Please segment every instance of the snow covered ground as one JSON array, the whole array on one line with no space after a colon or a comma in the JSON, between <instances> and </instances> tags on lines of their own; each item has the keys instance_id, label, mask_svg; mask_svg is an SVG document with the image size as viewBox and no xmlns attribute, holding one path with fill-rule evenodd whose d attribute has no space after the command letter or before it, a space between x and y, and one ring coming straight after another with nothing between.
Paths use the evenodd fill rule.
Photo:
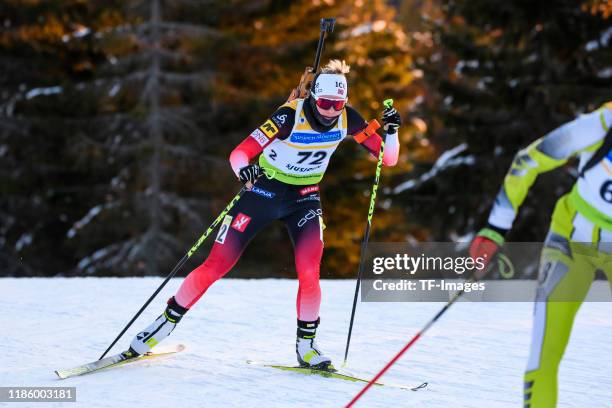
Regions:
<instances>
[{"instance_id":1,"label":"snow covered ground","mask_svg":"<svg viewBox=\"0 0 612 408\"><path fill-rule=\"evenodd\" d=\"M0 386L76 386L77 404L36 403L29 406L86 407L342 407L361 389L362 385L344 381L284 372L246 364L247 359L279 363L294 364L295 308L296 280L223 280L215 284L180 324L165 344L185 343L188 349L174 357L138 363L90 375L60 381L55 378L53 369L70 367L96 359L162 280L155 278L112 279L87 278L56 279L0 279ZM522 373L526 362L530 334L532 305L527 303L461 303L455 305L383 378L384 382L411 385L430 383L426 389L415 392L386 387L375 387L368 392L357 406L364 407L522 407ZM560 407L612 407L612 303L587 303L579 312L560 375ZM350 373L371 378L442 305L438 303L360 303L358 307L348 368ZM341 365L354 287L353 281L323 281L322 322L318 338L321 347ZM161 313L166 300L180 284L180 279L174 279L113 351L118 352L126 346L133 335Z\"/></svg>"}]
</instances>

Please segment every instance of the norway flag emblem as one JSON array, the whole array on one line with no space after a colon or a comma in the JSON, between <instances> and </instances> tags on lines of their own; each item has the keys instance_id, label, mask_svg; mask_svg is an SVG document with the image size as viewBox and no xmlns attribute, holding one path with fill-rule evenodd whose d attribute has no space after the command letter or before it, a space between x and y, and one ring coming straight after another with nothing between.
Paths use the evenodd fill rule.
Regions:
<instances>
[{"instance_id":1,"label":"norway flag emblem","mask_svg":"<svg viewBox=\"0 0 612 408\"><path fill-rule=\"evenodd\" d=\"M244 231L251 220L251 217L248 216L241 213L239 213L235 218L235 219L231 226L234 229L240 232L244 232Z\"/></svg>"}]
</instances>

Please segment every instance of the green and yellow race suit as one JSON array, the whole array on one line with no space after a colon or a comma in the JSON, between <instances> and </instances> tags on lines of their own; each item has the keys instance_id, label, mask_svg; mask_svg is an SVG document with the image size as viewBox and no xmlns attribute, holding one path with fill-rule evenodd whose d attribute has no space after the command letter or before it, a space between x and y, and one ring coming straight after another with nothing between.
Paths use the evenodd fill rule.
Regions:
<instances>
[{"instance_id":1,"label":"green and yellow race suit","mask_svg":"<svg viewBox=\"0 0 612 408\"><path fill-rule=\"evenodd\" d=\"M558 368L569 339L575 315L588 292L597 270L603 271L612 283L612 150L602 160L579 177L571 192L560 198L553 213L552 221L540 262L539 283L534 311L534 320L530 355L525 375L524 408L554 408L557 401L557 378ZM580 171L601 146L612 123L612 101L595 111L584 115L556 129L518 153L499 193L489 219L491 225L500 229L509 230L529 190L539 174L562 166L572 157L578 157Z\"/></svg>"}]
</instances>

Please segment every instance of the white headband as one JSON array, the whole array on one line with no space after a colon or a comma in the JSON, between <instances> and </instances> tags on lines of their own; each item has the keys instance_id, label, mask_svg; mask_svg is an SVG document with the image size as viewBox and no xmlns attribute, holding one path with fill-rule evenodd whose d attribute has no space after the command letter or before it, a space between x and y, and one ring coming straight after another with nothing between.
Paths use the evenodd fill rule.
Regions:
<instances>
[{"instance_id":1,"label":"white headband","mask_svg":"<svg viewBox=\"0 0 612 408\"><path fill-rule=\"evenodd\" d=\"M312 86L312 93L316 96L335 96L346 100L348 96L348 88L345 76L340 74L320 74L317 78L315 83Z\"/></svg>"}]
</instances>

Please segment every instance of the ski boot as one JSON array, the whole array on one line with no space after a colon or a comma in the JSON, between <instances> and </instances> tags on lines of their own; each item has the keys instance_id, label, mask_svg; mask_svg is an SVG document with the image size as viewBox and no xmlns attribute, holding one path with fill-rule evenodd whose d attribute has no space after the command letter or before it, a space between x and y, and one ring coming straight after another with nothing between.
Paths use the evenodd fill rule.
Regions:
<instances>
[{"instance_id":1,"label":"ski boot","mask_svg":"<svg viewBox=\"0 0 612 408\"><path fill-rule=\"evenodd\" d=\"M296 343L296 351L297 359L301 367L308 367L320 370L331 371L335 371L330 358L324 355L319 349L315 341L316 331L320 321L320 319L315 320L317 321L309 322L298 320L297 336Z\"/></svg>"},{"instance_id":2,"label":"ski boot","mask_svg":"<svg viewBox=\"0 0 612 408\"><path fill-rule=\"evenodd\" d=\"M155 321L141 332L136 335L132 341L128 350L122 353L125 358L133 358L148 352L156 345L164 339L169 336L188 309L180 306L172 296L167 303L168 305L163 314L158 317Z\"/></svg>"}]
</instances>

